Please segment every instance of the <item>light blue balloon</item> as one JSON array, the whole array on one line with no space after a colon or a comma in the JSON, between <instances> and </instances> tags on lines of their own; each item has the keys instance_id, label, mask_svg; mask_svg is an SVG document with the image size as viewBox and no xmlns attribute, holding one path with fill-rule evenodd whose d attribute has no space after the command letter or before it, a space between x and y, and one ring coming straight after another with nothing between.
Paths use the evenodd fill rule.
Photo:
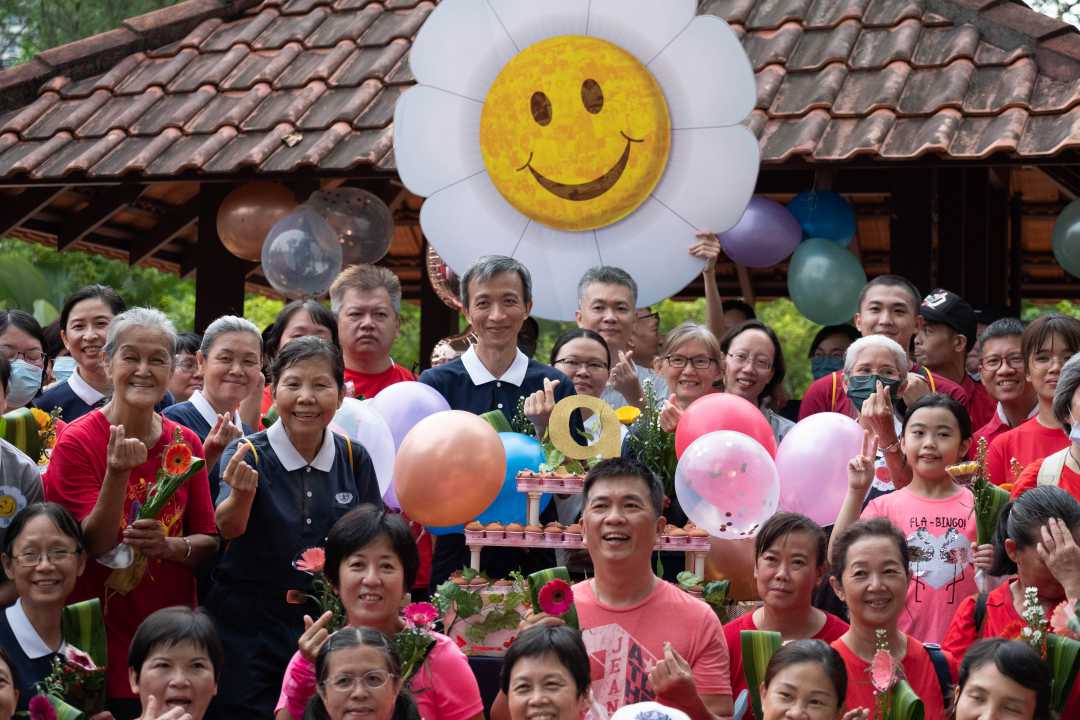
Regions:
<instances>
[{"instance_id":1,"label":"light blue balloon","mask_svg":"<svg viewBox=\"0 0 1080 720\"><path fill-rule=\"evenodd\" d=\"M849 244L856 234L856 218L853 206L840 194L829 191L807 191L797 194L788 205L788 210L798 221L807 237L827 239L845 246Z\"/></svg>"},{"instance_id":2,"label":"light blue balloon","mask_svg":"<svg viewBox=\"0 0 1080 720\"><path fill-rule=\"evenodd\" d=\"M858 307L858 297L867 280L865 272L858 259L852 252L832 241L820 238L812 238L801 243L791 258L788 270L788 285L789 295L799 311L810 320L821 325L832 325L850 322Z\"/></svg>"},{"instance_id":3,"label":"light blue balloon","mask_svg":"<svg viewBox=\"0 0 1080 720\"><path fill-rule=\"evenodd\" d=\"M1058 217L1054 225L1052 233L1052 247L1055 258L1064 270L1074 277L1080 277L1080 198L1068 204Z\"/></svg>"}]
</instances>

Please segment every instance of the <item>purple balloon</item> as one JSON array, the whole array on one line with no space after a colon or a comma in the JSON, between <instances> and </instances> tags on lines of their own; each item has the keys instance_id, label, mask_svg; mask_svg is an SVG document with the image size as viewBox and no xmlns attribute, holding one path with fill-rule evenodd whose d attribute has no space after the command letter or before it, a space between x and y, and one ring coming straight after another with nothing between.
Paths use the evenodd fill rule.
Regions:
<instances>
[{"instance_id":1,"label":"purple balloon","mask_svg":"<svg viewBox=\"0 0 1080 720\"><path fill-rule=\"evenodd\" d=\"M811 415L801 421L786 434L777 451L775 463L780 477L780 509L802 513L821 525L833 525L848 490L847 467L851 459L862 451L864 431L856 421L845 415L833 412L824 412Z\"/></svg>"},{"instance_id":2,"label":"purple balloon","mask_svg":"<svg viewBox=\"0 0 1080 720\"><path fill-rule=\"evenodd\" d=\"M770 199L754 195L740 220L733 229L719 235L719 239L726 254L735 262L750 267L770 267L784 260L792 254L802 239L803 233L800 224L786 207Z\"/></svg>"},{"instance_id":3,"label":"purple balloon","mask_svg":"<svg viewBox=\"0 0 1080 720\"><path fill-rule=\"evenodd\" d=\"M371 406L386 421L394 438L395 448L399 447L406 434L423 419L437 412L450 410L449 405L444 397L435 389L425 384L414 381L395 383L383 389L371 400Z\"/></svg>"}]
</instances>

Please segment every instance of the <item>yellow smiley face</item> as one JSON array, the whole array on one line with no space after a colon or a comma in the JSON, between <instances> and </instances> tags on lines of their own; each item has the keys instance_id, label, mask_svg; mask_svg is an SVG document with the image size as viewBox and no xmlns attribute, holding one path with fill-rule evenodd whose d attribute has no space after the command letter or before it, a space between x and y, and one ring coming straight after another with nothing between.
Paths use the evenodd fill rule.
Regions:
<instances>
[{"instance_id":1,"label":"yellow smiley face","mask_svg":"<svg viewBox=\"0 0 1080 720\"><path fill-rule=\"evenodd\" d=\"M484 163L496 188L511 205L530 218L553 228L570 231L583 231L607 226L631 214L650 194L664 173L670 148L671 134L667 103L655 78L636 58L613 44L589 36L558 36L537 43L520 52L503 69L487 94L481 116L480 143Z\"/></svg>"},{"instance_id":2,"label":"yellow smiley face","mask_svg":"<svg viewBox=\"0 0 1080 720\"><path fill-rule=\"evenodd\" d=\"M9 518L14 515L17 510L17 501L11 495L0 496L0 518Z\"/></svg>"}]
</instances>

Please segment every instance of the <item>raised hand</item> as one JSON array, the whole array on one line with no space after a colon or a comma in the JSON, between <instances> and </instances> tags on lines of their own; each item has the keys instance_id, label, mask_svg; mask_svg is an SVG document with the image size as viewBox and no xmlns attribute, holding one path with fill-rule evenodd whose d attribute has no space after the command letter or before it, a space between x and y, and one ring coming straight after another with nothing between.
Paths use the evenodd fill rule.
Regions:
<instances>
[{"instance_id":1,"label":"raised hand","mask_svg":"<svg viewBox=\"0 0 1080 720\"><path fill-rule=\"evenodd\" d=\"M227 465L222 475L222 481L231 487L233 492L242 496L253 495L258 485L258 472L244 461L245 456L251 448L250 443L241 443Z\"/></svg>"},{"instance_id":2,"label":"raised hand","mask_svg":"<svg viewBox=\"0 0 1080 720\"><path fill-rule=\"evenodd\" d=\"M305 629L298 642L299 652L309 662L314 663L319 651L328 638L329 634L327 627L333 616L332 612L327 611L315 621L308 615L304 616Z\"/></svg>"},{"instance_id":3,"label":"raised hand","mask_svg":"<svg viewBox=\"0 0 1080 720\"><path fill-rule=\"evenodd\" d=\"M129 472L145 463L148 458L148 450L142 441L136 438L126 438L125 429L122 425L110 425L107 452L107 464L109 469L118 473Z\"/></svg>"},{"instance_id":4,"label":"raised hand","mask_svg":"<svg viewBox=\"0 0 1080 720\"><path fill-rule=\"evenodd\" d=\"M860 420L863 427L871 431L876 437L879 445L887 448L895 443L896 439L895 417L892 401L888 390L879 382L875 391L864 401L860 414Z\"/></svg>"},{"instance_id":5,"label":"raised hand","mask_svg":"<svg viewBox=\"0 0 1080 720\"><path fill-rule=\"evenodd\" d=\"M551 413L556 403L554 392L562 381L544 378L542 390L537 390L526 398L523 409L526 416L532 423L541 437L546 431Z\"/></svg>"},{"instance_id":6,"label":"raised hand","mask_svg":"<svg viewBox=\"0 0 1080 720\"><path fill-rule=\"evenodd\" d=\"M158 519L141 519L135 521L123 530L123 541L127 544L138 550L149 559L164 559L169 551L164 526Z\"/></svg>"},{"instance_id":7,"label":"raised hand","mask_svg":"<svg viewBox=\"0 0 1080 720\"><path fill-rule=\"evenodd\" d=\"M711 232L701 232L696 235L696 241L689 247L689 254L695 257L705 260L706 265L703 271L707 273L715 271L716 264L721 253L721 244L716 234Z\"/></svg>"},{"instance_id":8,"label":"raised hand","mask_svg":"<svg viewBox=\"0 0 1080 720\"><path fill-rule=\"evenodd\" d=\"M658 421L661 428L667 432L674 432L680 420L683 411L676 403L676 397L673 393L665 402L661 410Z\"/></svg>"},{"instance_id":9,"label":"raised hand","mask_svg":"<svg viewBox=\"0 0 1080 720\"><path fill-rule=\"evenodd\" d=\"M864 437L860 453L850 460L848 466L848 481L850 490L865 493L874 479L875 471L875 462L878 444L877 438L868 431L864 431Z\"/></svg>"},{"instance_id":10,"label":"raised hand","mask_svg":"<svg viewBox=\"0 0 1080 720\"><path fill-rule=\"evenodd\" d=\"M232 414L219 414L215 423L204 443L205 458L207 467L213 467L227 446L234 440L242 436L241 430L232 423Z\"/></svg>"},{"instance_id":11,"label":"raised hand","mask_svg":"<svg viewBox=\"0 0 1080 720\"><path fill-rule=\"evenodd\" d=\"M901 397L909 407L922 397L932 391L927 380L921 373L909 372L907 376L906 386Z\"/></svg>"},{"instance_id":12,"label":"raised hand","mask_svg":"<svg viewBox=\"0 0 1080 720\"><path fill-rule=\"evenodd\" d=\"M139 720L192 720L191 714L187 712L185 708L178 706L166 711L165 702L160 700L154 695L150 695L148 699L147 706L144 711Z\"/></svg>"},{"instance_id":13,"label":"raised hand","mask_svg":"<svg viewBox=\"0 0 1080 720\"><path fill-rule=\"evenodd\" d=\"M617 391L631 404L637 405L641 402L642 390L633 359L633 351L619 351L619 360L610 370L609 383Z\"/></svg>"},{"instance_id":14,"label":"raised hand","mask_svg":"<svg viewBox=\"0 0 1080 720\"><path fill-rule=\"evenodd\" d=\"M663 698L669 701L693 702L697 697L697 692L692 669L687 661L679 655L669 642L664 643L664 659L657 663L649 675L649 682L658 698Z\"/></svg>"},{"instance_id":15,"label":"raised hand","mask_svg":"<svg viewBox=\"0 0 1080 720\"><path fill-rule=\"evenodd\" d=\"M1041 529L1041 540L1037 545L1037 551L1040 558L1064 589L1068 598L1080 598L1080 549L1065 523L1058 519L1052 518Z\"/></svg>"}]
</instances>

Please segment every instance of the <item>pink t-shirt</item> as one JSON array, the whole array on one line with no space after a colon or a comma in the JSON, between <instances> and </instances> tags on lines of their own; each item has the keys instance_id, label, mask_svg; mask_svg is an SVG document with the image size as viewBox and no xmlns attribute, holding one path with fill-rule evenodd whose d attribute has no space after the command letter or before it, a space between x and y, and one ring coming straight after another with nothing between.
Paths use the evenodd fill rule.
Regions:
<instances>
[{"instance_id":1,"label":"pink t-shirt","mask_svg":"<svg viewBox=\"0 0 1080 720\"><path fill-rule=\"evenodd\" d=\"M590 658L594 717L601 711L608 718L619 708L629 704L652 700L659 700L648 682L648 675L656 664L664 658L664 644L669 641L673 648L692 668L698 695L730 695L729 658L721 623L709 606L667 582L657 581L653 592L636 606L613 608L598 602L593 591L593 580L586 580L573 586L575 606L586 647Z\"/></svg>"},{"instance_id":2,"label":"pink t-shirt","mask_svg":"<svg viewBox=\"0 0 1080 720\"><path fill-rule=\"evenodd\" d=\"M423 720L465 720L483 713L483 704L477 682L468 664L467 658L450 638L442 634L432 633L437 642L410 682L409 688ZM297 652L292 658L286 670L280 695L274 713L286 708L295 720L302 718L307 703L316 693L316 679L314 666Z\"/></svg>"},{"instance_id":3,"label":"pink t-shirt","mask_svg":"<svg viewBox=\"0 0 1080 720\"><path fill-rule=\"evenodd\" d=\"M977 539L973 497L968 489L960 488L948 498L934 499L918 496L907 487L872 500L863 511L861 518L885 517L905 533L911 554L910 565L912 577L908 592L906 613L901 615L898 624L900 630L924 642L940 643L946 634L951 617L965 598L978 591L974 579L971 545Z\"/></svg>"}]
</instances>

